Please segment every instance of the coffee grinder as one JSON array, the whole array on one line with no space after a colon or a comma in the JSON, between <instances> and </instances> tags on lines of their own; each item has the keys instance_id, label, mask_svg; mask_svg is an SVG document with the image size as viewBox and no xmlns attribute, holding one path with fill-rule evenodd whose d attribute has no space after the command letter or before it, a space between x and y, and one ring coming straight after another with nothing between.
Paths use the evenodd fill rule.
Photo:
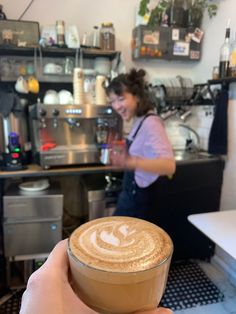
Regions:
<instances>
[{"instance_id":1,"label":"coffee grinder","mask_svg":"<svg viewBox=\"0 0 236 314\"><path fill-rule=\"evenodd\" d=\"M3 152L2 169L7 171L22 170L27 168L23 163L23 157L18 133L12 132L8 135L8 143L7 147L6 152Z\"/></svg>"},{"instance_id":2,"label":"coffee grinder","mask_svg":"<svg viewBox=\"0 0 236 314\"><path fill-rule=\"evenodd\" d=\"M28 101L25 99L21 99L15 94L11 92L2 91L0 90L0 157L0 167L2 170L11 171L26 169L25 165L30 163L31 157L31 143L29 139L28 124Z\"/></svg>"}]
</instances>

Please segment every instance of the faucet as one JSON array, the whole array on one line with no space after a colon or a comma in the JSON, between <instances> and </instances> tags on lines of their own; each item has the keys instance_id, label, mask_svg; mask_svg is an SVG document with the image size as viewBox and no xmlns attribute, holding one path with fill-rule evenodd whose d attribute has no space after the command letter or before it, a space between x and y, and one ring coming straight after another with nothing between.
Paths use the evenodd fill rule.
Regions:
<instances>
[{"instance_id":1,"label":"faucet","mask_svg":"<svg viewBox=\"0 0 236 314\"><path fill-rule=\"evenodd\" d=\"M195 136L196 138L196 144L194 144L193 145L192 140L191 138L186 140L186 150L197 151L201 150L200 149L200 137L198 133L192 128L188 125L184 124L179 124L179 126L184 128L188 130L190 134L191 131Z\"/></svg>"},{"instance_id":2,"label":"faucet","mask_svg":"<svg viewBox=\"0 0 236 314\"><path fill-rule=\"evenodd\" d=\"M185 110L187 111L183 111L180 116L180 120L183 120L181 121L186 122L187 119L192 115L192 111L190 110Z\"/></svg>"},{"instance_id":3,"label":"faucet","mask_svg":"<svg viewBox=\"0 0 236 314\"><path fill-rule=\"evenodd\" d=\"M166 120L171 117L175 115L178 111L174 106L173 108L171 108L162 112L161 111L160 117L164 120Z\"/></svg>"}]
</instances>

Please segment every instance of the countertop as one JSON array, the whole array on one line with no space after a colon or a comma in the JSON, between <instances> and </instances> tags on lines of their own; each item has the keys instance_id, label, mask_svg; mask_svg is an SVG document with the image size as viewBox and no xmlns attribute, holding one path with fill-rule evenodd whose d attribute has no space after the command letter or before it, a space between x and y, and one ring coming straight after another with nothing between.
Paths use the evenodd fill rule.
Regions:
<instances>
[{"instance_id":1,"label":"countertop","mask_svg":"<svg viewBox=\"0 0 236 314\"><path fill-rule=\"evenodd\" d=\"M116 171L120 172L121 170L119 168L112 166L95 165L87 166L89 165L84 166L62 167L56 167L45 170L43 168L36 164L31 164L27 166L27 169L14 171L0 171L0 179L16 177L32 177L53 176L57 176L76 175L92 173L98 173L103 172Z\"/></svg>"},{"instance_id":2,"label":"countertop","mask_svg":"<svg viewBox=\"0 0 236 314\"><path fill-rule=\"evenodd\" d=\"M27 169L14 171L0 171L0 179L16 177L31 177L54 176L59 176L76 175L92 173L97 173L113 171L122 172L122 169L118 168L114 166L106 166L99 164L89 165L67 166L63 166L53 167L49 169L44 169L40 166L36 164L27 165ZM183 151L175 151L175 157L177 166L187 165L205 162L210 162L222 160L221 156L216 156L207 154L201 152L195 155L191 153L190 154Z\"/></svg>"},{"instance_id":3,"label":"countertop","mask_svg":"<svg viewBox=\"0 0 236 314\"><path fill-rule=\"evenodd\" d=\"M229 210L213 212L198 214L193 214L188 216L188 220L197 228L202 232L225 251L235 259L236 259L236 247L235 243L236 235L236 209L234 210Z\"/></svg>"}]
</instances>

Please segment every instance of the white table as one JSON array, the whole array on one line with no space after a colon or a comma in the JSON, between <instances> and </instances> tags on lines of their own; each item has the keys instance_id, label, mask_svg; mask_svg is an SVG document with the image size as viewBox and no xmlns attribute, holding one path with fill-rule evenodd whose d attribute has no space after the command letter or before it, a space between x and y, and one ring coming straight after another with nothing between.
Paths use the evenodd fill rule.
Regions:
<instances>
[{"instance_id":1,"label":"white table","mask_svg":"<svg viewBox=\"0 0 236 314\"><path fill-rule=\"evenodd\" d=\"M221 211L213 212L198 214L193 214L188 216L188 220L197 228L202 232L215 243L236 260L236 210L228 210L226 211Z\"/></svg>"}]
</instances>

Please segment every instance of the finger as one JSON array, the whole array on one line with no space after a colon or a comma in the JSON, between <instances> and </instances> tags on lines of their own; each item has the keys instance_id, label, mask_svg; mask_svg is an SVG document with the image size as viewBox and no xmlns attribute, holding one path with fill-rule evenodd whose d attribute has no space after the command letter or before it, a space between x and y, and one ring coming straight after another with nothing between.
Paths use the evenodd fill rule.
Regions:
<instances>
[{"instance_id":1,"label":"finger","mask_svg":"<svg viewBox=\"0 0 236 314\"><path fill-rule=\"evenodd\" d=\"M156 314L173 314L173 311L170 309L168 309L161 307L160 306L157 310Z\"/></svg>"},{"instance_id":2,"label":"finger","mask_svg":"<svg viewBox=\"0 0 236 314\"><path fill-rule=\"evenodd\" d=\"M57 243L57 244L51 252L47 260L42 267L45 269L45 268L49 268L51 269L55 268L56 269L60 269L65 272L67 271L69 262L68 261L67 251L68 243L68 239L66 239Z\"/></svg>"},{"instance_id":3,"label":"finger","mask_svg":"<svg viewBox=\"0 0 236 314\"><path fill-rule=\"evenodd\" d=\"M173 314L173 311L169 309L165 309L164 307L160 307L156 310L158 310L157 313L160 314Z\"/></svg>"},{"instance_id":4,"label":"finger","mask_svg":"<svg viewBox=\"0 0 236 314\"><path fill-rule=\"evenodd\" d=\"M151 310L134 313L137 314L173 314L173 311L169 309L161 307L158 307L158 308Z\"/></svg>"}]
</instances>

